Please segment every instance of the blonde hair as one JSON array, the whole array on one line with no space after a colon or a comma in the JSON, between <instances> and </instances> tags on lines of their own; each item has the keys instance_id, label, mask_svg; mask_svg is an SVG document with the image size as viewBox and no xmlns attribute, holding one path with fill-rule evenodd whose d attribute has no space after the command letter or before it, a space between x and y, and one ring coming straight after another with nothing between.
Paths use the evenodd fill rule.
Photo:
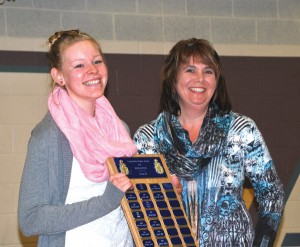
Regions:
<instances>
[{"instance_id":1,"label":"blonde hair","mask_svg":"<svg viewBox=\"0 0 300 247\"><path fill-rule=\"evenodd\" d=\"M105 64L106 64L101 48L98 42L92 37L88 34L84 32L82 32L78 29L74 30L68 30L55 32L53 35L51 35L47 41L47 44L49 48L48 57L49 64L51 69L52 68L61 69L62 63L62 55L65 49L74 44L81 41L91 41L99 50ZM52 83L52 88L57 84L54 80Z\"/></svg>"}]
</instances>

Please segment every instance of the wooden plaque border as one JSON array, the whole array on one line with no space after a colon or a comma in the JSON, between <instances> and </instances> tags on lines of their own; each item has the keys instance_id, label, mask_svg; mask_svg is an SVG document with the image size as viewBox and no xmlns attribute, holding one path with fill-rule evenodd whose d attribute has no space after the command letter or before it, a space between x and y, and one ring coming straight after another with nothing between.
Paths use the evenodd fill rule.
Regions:
<instances>
[{"instance_id":1,"label":"wooden plaque border","mask_svg":"<svg viewBox=\"0 0 300 247\"><path fill-rule=\"evenodd\" d=\"M133 216L132 212L134 211L129 207L129 203L125 196L124 197L121 202L121 205L128 223L131 232L135 243L137 247L144 247L143 240L151 239L154 243L154 246L159 246L157 242L158 237L155 236L153 229L150 225L146 212L141 199L138 197L139 193L135 186L132 192L136 193L138 204L139 202L140 207L139 211L142 211L144 215L144 221L146 221L148 227L147 227L150 232L150 237L142 239L140 235L139 230L136 225L136 221ZM128 159L137 159L158 158L161 160L164 169L166 173L167 177L163 178L132 178L131 180L134 185L141 183L146 184L148 191L151 191L149 185L155 183L160 184L161 188L163 183L171 183L171 177L163 155L159 154L138 154ZM177 229L178 235L175 236L180 238L182 243L178 245L173 245L169 236L167 232L167 228L163 223L161 227L163 230L165 235L164 238L168 240L169 246L182 246L187 247L194 246L198 246L198 244L193 233L185 212L180 195L177 192L174 187L174 191L176 195L176 198L179 203L185 219L187 223L186 227L188 227L194 240L194 244L185 244L184 237L181 233L178 225L176 221L176 217L173 212L168 200L165 199L168 209L171 213L171 217L175 224L175 228ZM106 163L108 167L110 174L114 174L119 172L116 164L113 157L107 159ZM155 211L159 212L159 209L154 201L153 195L149 193L154 206ZM162 216L158 213L157 213L158 217L157 218L160 222L164 222ZM167 198L164 190L162 188L161 192L163 193L165 198Z\"/></svg>"}]
</instances>

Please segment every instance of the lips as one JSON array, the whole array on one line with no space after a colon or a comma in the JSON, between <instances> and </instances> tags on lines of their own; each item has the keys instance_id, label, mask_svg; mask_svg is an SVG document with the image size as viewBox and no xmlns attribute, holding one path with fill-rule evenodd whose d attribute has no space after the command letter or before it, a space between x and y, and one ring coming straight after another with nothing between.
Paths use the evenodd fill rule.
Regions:
<instances>
[{"instance_id":1,"label":"lips","mask_svg":"<svg viewBox=\"0 0 300 247\"><path fill-rule=\"evenodd\" d=\"M200 92L198 93L203 92L205 91L205 90L205 88L194 87L189 89L194 92Z\"/></svg>"},{"instance_id":2,"label":"lips","mask_svg":"<svg viewBox=\"0 0 300 247\"><path fill-rule=\"evenodd\" d=\"M89 86L95 85L100 83L100 81L98 78L97 80L93 80L85 82L82 84Z\"/></svg>"}]
</instances>

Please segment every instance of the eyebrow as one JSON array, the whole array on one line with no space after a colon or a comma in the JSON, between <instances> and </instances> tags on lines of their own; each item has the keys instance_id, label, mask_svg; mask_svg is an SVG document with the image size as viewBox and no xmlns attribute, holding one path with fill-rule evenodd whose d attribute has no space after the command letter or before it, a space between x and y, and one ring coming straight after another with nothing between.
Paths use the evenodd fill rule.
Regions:
<instances>
[{"instance_id":1,"label":"eyebrow","mask_svg":"<svg viewBox=\"0 0 300 247\"><path fill-rule=\"evenodd\" d=\"M195 68L196 66L192 64L182 64L181 68L184 69L190 67L191 67Z\"/></svg>"},{"instance_id":2,"label":"eyebrow","mask_svg":"<svg viewBox=\"0 0 300 247\"><path fill-rule=\"evenodd\" d=\"M181 68L183 69L186 68L190 67L195 68L197 67L193 64L182 64ZM206 66L203 68L208 69L206 68L213 69L213 67L207 64L203 64Z\"/></svg>"}]
</instances>

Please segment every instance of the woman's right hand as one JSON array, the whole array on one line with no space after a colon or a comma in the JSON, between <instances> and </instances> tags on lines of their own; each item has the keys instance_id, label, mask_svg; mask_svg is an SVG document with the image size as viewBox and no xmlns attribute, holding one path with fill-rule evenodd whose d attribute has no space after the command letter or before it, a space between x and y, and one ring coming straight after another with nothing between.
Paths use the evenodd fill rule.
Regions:
<instances>
[{"instance_id":1,"label":"woman's right hand","mask_svg":"<svg viewBox=\"0 0 300 247\"><path fill-rule=\"evenodd\" d=\"M134 186L130 179L123 173L117 173L110 176L109 181L113 184L119 189L123 192L125 193L128 189L133 189Z\"/></svg>"}]
</instances>

